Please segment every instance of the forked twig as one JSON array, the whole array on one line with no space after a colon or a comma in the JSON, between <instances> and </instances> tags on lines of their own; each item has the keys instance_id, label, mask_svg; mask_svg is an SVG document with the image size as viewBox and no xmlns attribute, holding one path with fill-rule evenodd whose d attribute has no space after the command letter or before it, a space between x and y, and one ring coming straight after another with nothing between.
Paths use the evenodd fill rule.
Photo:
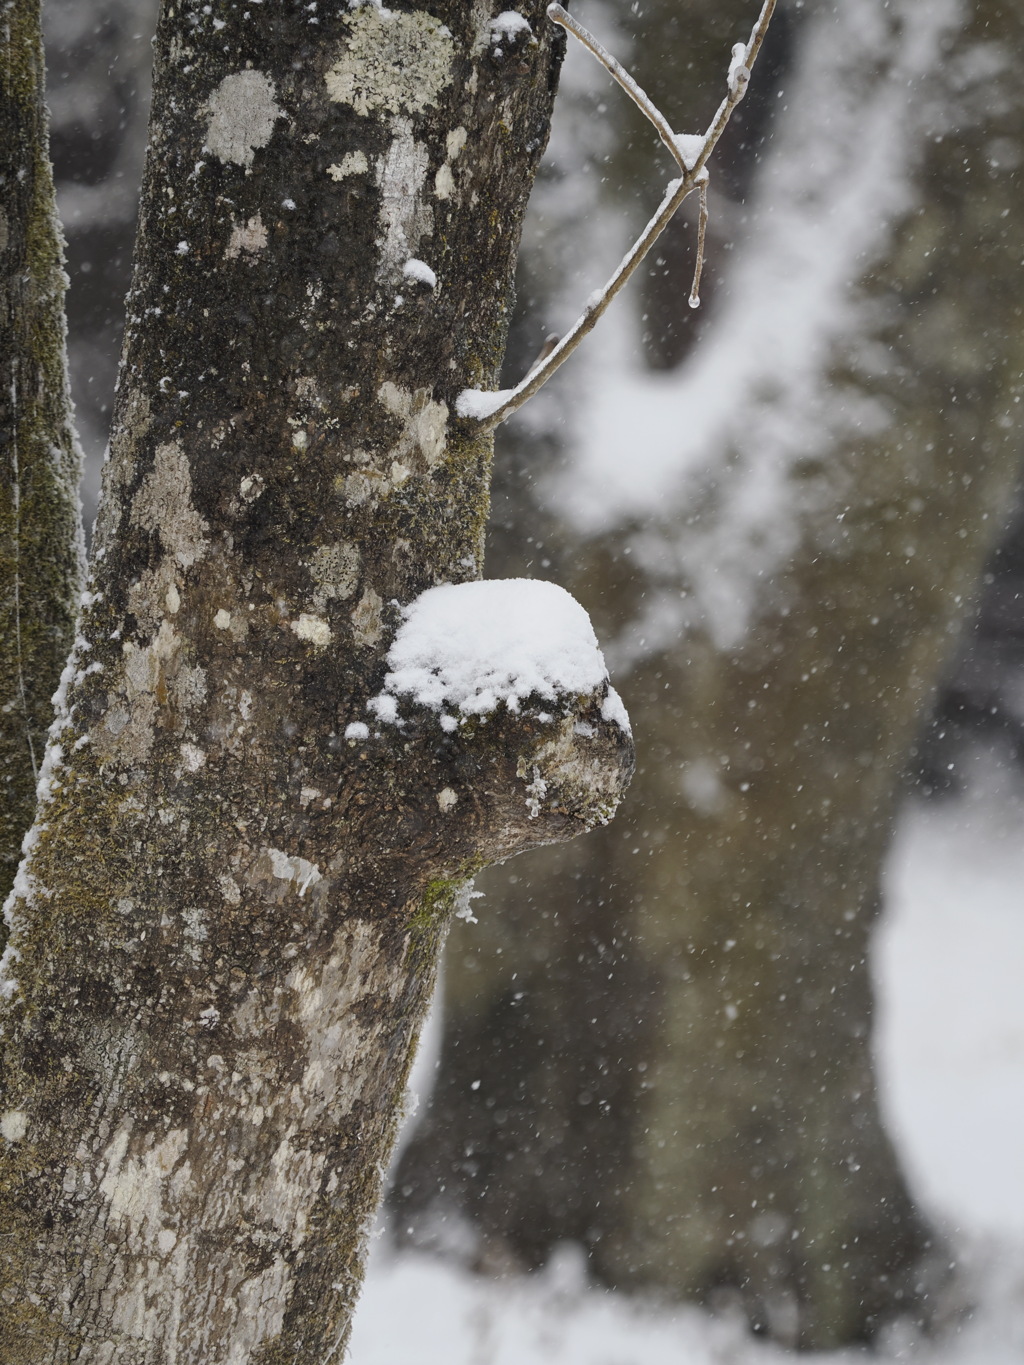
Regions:
<instances>
[{"instance_id":1,"label":"forked twig","mask_svg":"<svg viewBox=\"0 0 1024 1365\"><path fill-rule=\"evenodd\" d=\"M548 17L571 33L600 62L657 130L664 143L684 173L687 168L671 126L647 95L626 70L585 28L558 3L551 3L547 10Z\"/></svg>"},{"instance_id":2,"label":"forked twig","mask_svg":"<svg viewBox=\"0 0 1024 1365\"><path fill-rule=\"evenodd\" d=\"M702 263L706 212L707 161L744 94L777 0L765 0L748 43L734 45L728 76L728 90L693 159L684 155L685 140L673 133L667 121L628 73L592 36L557 3L549 6L548 16L575 36L602 64L650 120L684 173L668 184L660 206L604 287L593 296L580 316L546 357L538 362L514 389L494 392L465 389L456 400L456 413L463 418L476 418L485 430L493 429L529 400L568 358L601 317L647 255L685 198L696 188L700 188L702 201L697 268L689 302L695 307Z\"/></svg>"}]
</instances>

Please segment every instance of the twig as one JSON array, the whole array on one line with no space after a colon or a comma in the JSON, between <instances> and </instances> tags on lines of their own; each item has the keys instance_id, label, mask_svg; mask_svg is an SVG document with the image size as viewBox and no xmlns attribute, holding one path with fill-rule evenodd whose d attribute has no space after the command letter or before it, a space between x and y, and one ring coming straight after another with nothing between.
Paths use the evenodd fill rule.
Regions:
<instances>
[{"instance_id":1,"label":"twig","mask_svg":"<svg viewBox=\"0 0 1024 1365\"><path fill-rule=\"evenodd\" d=\"M707 177L700 182L699 193L699 218L697 252L693 281L688 302L690 309L696 309L700 307L700 284L704 261L706 232L708 220Z\"/></svg>"},{"instance_id":2,"label":"twig","mask_svg":"<svg viewBox=\"0 0 1024 1365\"><path fill-rule=\"evenodd\" d=\"M729 89L707 131L704 150L697 160L695 170L702 168L724 131L733 112L744 96L754 64L758 55L776 5L776 0L764 0L760 15L752 30L750 39L745 46L745 55L741 62L737 60L739 44L733 51L733 58L729 73Z\"/></svg>"},{"instance_id":3,"label":"twig","mask_svg":"<svg viewBox=\"0 0 1024 1365\"><path fill-rule=\"evenodd\" d=\"M765 0L748 44L735 46L729 70L728 91L704 137L703 146L692 167L687 168L675 133L647 96L610 55L558 4L549 5L548 16L578 38L606 67L648 117L683 169L683 175L669 184L657 211L604 287L593 296L578 319L542 362L536 364L523 380L511 390L490 393L466 389L456 399L456 412L463 418L475 417L486 431L494 428L514 413L544 385L593 328L649 252L685 198L698 186L702 194L702 225L698 253L698 271L702 254L703 228L706 224L706 163L746 90L752 70L777 1Z\"/></svg>"},{"instance_id":4,"label":"twig","mask_svg":"<svg viewBox=\"0 0 1024 1365\"><path fill-rule=\"evenodd\" d=\"M670 124L638 84L619 62L598 42L596 38L558 3L551 3L547 10L548 17L571 33L600 62L657 130L663 142L685 175L687 167Z\"/></svg>"}]
</instances>

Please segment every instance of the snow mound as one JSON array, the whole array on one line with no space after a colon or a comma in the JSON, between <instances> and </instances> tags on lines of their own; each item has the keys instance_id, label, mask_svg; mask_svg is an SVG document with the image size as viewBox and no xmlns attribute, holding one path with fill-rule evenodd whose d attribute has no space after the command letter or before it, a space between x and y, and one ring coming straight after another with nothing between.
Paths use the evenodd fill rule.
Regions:
<instances>
[{"instance_id":1,"label":"snow mound","mask_svg":"<svg viewBox=\"0 0 1024 1365\"><path fill-rule=\"evenodd\" d=\"M383 721L397 721L399 697L433 709L457 711L465 716L490 714L502 701L514 712L531 693L552 701L561 696L594 692L607 681L607 669L587 612L566 590L550 582L526 579L510 579L437 586L426 591L405 609L404 620L387 655L389 669L382 693L370 701L369 709ZM624 709L616 697L608 716L628 728Z\"/></svg>"},{"instance_id":2,"label":"snow mound","mask_svg":"<svg viewBox=\"0 0 1024 1365\"><path fill-rule=\"evenodd\" d=\"M516 390L511 389L492 391L465 389L457 397L455 407L458 416L464 418L474 418L482 421L487 419L503 405Z\"/></svg>"}]
</instances>

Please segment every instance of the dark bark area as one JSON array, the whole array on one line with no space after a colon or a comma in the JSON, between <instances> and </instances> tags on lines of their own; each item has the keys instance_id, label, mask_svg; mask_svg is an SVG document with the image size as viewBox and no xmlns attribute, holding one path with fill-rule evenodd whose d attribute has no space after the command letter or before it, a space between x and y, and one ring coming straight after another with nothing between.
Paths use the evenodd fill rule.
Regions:
<instances>
[{"instance_id":1,"label":"dark bark area","mask_svg":"<svg viewBox=\"0 0 1024 1365\"><path fill-rule=\"evenodd\" d=\"M975 85L955 74L942 91L953 127L926 144L914 177L921 196L861 285L869 319L824 379L839 403L878 398L891 418L881 435L846 435L837 449L811 432L778 512L796 522L792 553L758 593L755 619L741 638L722 645L694 614L680 638L648 652L621 685L646 744L625 818L582 850L549 851L486 881L488 921L452 937L446 972L445 1036L438 1089L396 1176L396 1226L424 1240L443 1235L445 1220L463 1219L476 1229L481 1263L538 1266L562 1238L582 1241L601 1280L719 1303L739 1300L755 1327L787 1343L820 1348L870 1337L887 1317L934 1314L945 1258L911 1196L883 1126L873 1076L869 950L881 875L907 755L1008 500L1020 460L1018 226L1021 103L1010 73L1022 36L1018 13L982 2L943 56L943 72L962 72L985 51L986 75ZM526 498L531 532L570 574L569 581L627 655L658 592L693 593L677 563L641 558L643 527L577 540L549 505L540 520ZM720 501L712 478L690 506L665 510L665 544L713 532ZM503 527L496 534L507 572L522 571L522 537ZM661 298L685 299L688 271ZM705 48L688 26L686 57Z\"/></svg>"},{"instance_id":2,"label":"dark bark area","mask_svg":"<svg viewBox=\"0 0 1024 1365\"><path fill-rule=\"evenodd\" d=\"M38 0L11 0L0 8L0 903L13 883L22 841L34 811L36 779L52 714L51 699L71 645L80 584L81 550L77 495L80 464L71 429L64 354L64 277L61 236L56 217L43 94L44 76ZM0 945L7 931L0 923Z\"/></svg>"},{"instance_id":3,"label":"dark bark area","mask_svg":"<svg viewBox=\"0 0 1024 1365\"><path fill-rule=\"evenodd\" d=\"M536 33L501 47L491 41L489 7L457 1L423 9L316 11L271 6L227 11L166 0L158 27L152 122L121 376L87 606L6 962L0 1208L6 1250L0 1329L12 1362L278 1362L333 1358L343 1350L412 1047L430 994L440 944L463 883L483 864L607 819L632 766L626 736L600 717L601 692L496 715L448 735L432 710L347 738L381 683L399 608L429 586L478 576L488 499L490 444L451 416L460 389L492 385L501 359L522 208L546 138L559 49L537 2L524 7ZM548 782L544 809L531 811L526 785L537 772Z\"/></svg>"}]
</instances>

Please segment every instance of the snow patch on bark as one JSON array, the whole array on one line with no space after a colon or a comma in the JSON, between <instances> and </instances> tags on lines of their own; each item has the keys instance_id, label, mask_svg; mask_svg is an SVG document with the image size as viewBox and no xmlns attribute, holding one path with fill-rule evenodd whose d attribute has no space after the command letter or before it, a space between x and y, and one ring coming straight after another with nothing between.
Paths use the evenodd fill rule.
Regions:
<instances>
[{"instance_id":1,"label":"snow patch on bark","mask_svg":"<svg viewBox=\"0 0 1024 1365\"><path fill-rule=\"evenodd\" d=\"M432 290L437 287L437 277L435 271L425 262L417 258L409 258L403 266L403 277L412 282L422 284Z\"/></svg>"},{"instance_id":2,"label":"snow patch on bark","mask_svg":"<svg viewBox=\"0 0 1024 1365\"><path fill-rule=\"evenodd\" d=\"M607 669L587 612L569 593L555 584L537 580L513 579L442 585L425 591L405 609L404 620L387 655L389 669L382 694L370 701L369 709L386 723L398 720L398 700L403 698L438 711L457 712L463 716L488 714L502 703L515 712L528 696L540 696L549 701L591 693L607 685Z\"/></svg>"},{"instance_id":3,"label":"snow patch on bark","mask_svg":"<svg viewBox=\"0 0 1024 1365\"><path fill-rule=\"evenodd\" d=\"M528 20L522 14L507 9L491 20L490 25L491 41L493 45L515 38L524 33L532 34L533 30Z\"/></svg>"},{"instance_id":4,"label":"snow patch on bark","mask_svg":"<svg viewBox=\"0 0 1024 1365\"><path fill-rule=\"evenodd\" d=\"M490 391L471 389L465 389L458 394L455 405L457 415L462 418L485 420L494 414L513 395L514 389Z\"/></svg>"},{"instance_id":5,"label":"snow patch on bark","mask_svg":"<svg viewBox=\"0 0 1024 1365\"><path fill-rule=\"evenodd\" d=\"M277 120L285 115L276 102L274 84L265 73L255 70L245 70L227 75L211 95L206 106L209 118L205 144L205 149L222 161L235 163L250 168L256 151L269 143Z\"/></svg>"}]
</instances>

